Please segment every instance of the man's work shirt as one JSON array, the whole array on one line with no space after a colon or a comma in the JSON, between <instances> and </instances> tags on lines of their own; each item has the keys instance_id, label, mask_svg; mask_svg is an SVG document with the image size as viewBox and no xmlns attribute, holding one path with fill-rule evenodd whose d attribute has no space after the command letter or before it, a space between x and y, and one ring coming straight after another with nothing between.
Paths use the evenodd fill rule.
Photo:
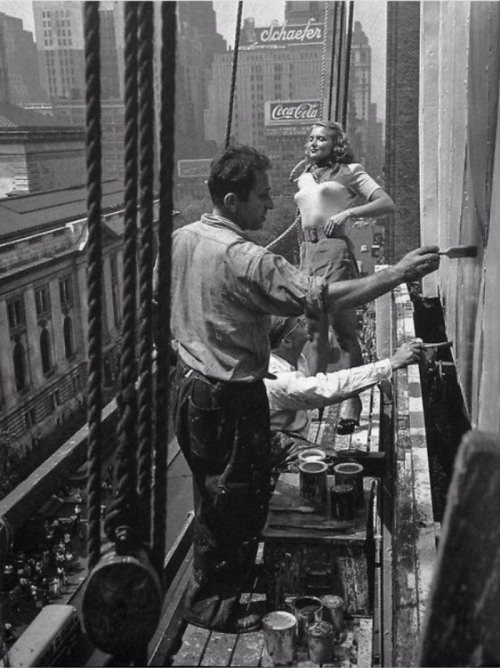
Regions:
<instances>
[{"instance_id":1,"label":"man's work shirt","mask_svg":"<svg viewBox=\"0 0 500 668\"><path fill-rule=\"evenodd\" d=\"M319 320L324 310L326 286L323 280L307 276L281 257L252 242L236 224L220 216L205 214L200 221L188 225L176 231L173 236L172 258L171 327L172 334L179 342L178 354L188 366L211 378L226 381L251 382L264 378L267 372L270 353L268 335L271 315L294 316L305 314Z\"/></svg>"},{"instance_id":2,"label":"man's work shirt","mask_svg":"<svg viewBox=\"0 0 500 668\"><path fill-rule=\"evenodd\" d=\"M272 431L283 431L289 434L307 438L310 419L308 411L341 402L353 394L364 390L375 385L382 380L390 379L392 375L392 368L389 360L387 359L361 366L329 373L319 373L309 377L298 371L288 362L275 354L271 354L269 370L277 379L264 379L270 407L271 427Z\"/></svg>"}]
</instances>

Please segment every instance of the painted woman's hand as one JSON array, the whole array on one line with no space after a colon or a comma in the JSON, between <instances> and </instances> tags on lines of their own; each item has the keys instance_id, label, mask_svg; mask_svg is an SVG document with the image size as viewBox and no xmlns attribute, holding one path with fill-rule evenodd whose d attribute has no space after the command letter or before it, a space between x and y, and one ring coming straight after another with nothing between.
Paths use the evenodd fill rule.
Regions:
<instances>
[{"instance_id":1,"label":"painted woman's hand","mask_svg":"<svg viewBox=\"0 0 500 668\"><path fill-rule=\"evenodd\" d=\"M326 236L330 238L334 238L346 235L345 224L349 219L350 215L348 210L346 210L330 217L326 224L324 229Z\"/></svg>"}]
</instances>

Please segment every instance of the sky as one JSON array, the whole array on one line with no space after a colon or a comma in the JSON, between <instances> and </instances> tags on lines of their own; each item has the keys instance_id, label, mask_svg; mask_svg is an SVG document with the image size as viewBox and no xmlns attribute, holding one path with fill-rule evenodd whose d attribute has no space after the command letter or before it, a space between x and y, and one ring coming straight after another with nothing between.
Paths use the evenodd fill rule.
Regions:
<instances>
[{"instance_id":1,"label":"sky","mask_svg":"<svg viewBox=\"0 0 500 668\"><path fill-rule=\"evenodd\" d=\"M372 97L377 106L379 120L383 120L385 113L385 64L386 42L386 0L358 0L354 3L355 11L354 20L360 20L372 48ZM256 20L256 26L267 26L275 18L281 23L284 17L284 0L243 0L243 18L253 16ZM217 18L217 28L231 46L234 42L234 37L238 4L236 0L214 0L213 3ZM22 19L25 29L33 32L32 0L0 0L0 11Z\"/></svg>"}]
</instances>

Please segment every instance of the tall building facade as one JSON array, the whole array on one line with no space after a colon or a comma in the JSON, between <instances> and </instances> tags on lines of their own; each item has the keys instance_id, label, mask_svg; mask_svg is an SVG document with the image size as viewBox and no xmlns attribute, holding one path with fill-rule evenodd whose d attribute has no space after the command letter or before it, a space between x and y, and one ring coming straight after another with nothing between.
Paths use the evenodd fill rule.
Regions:
<instances>
[{"instance_id":1,"label":"tall building facade","mask_svg":"<svg viewBox=\"0 0 500 668\"><path fill-rule=\"evenodd\" d=\"M78 0L74 2L67 2L52 0L44 0L39 2L33 2L33 9L35 33L40 60L42 82L51 100L64 99L85 99L85 65L83 23L83 4Z\"/></svg>"},{"instance_id":2,"label":"tall building facade","mask_svg":"<svg viewBox=\"0 0 500 668\"><path fill-rule=\"evenodd\" d=\"M259 27L253 18L245 18L242 27L232 130L234 140L252 145L268 154L273 162L272 178L275 191L287 196L296 189L289 181L290 170L302 158L307 130L314 121L326 116L329 92L328 74L331 62L333 22L331 5L325 14L325 2L286 2L284 24L279 26L275 20L270 26ZM357 158L376 177L380 175L382 166L382 126L376 122L376 107L371 100L371 50L360 23L356 22L352 37L347 124L347 131ZM207 138L221 146L224 141L227 121L233 52L215 55L210 82L208 107L205 114ZM335 101L336 91L335 87L332 94ZM340 94L344 90L341 82Z\"/></svg>"},{"instance_id":3,"label":"tall building facade","mask_svg":"<svg viewBox=\"0 0 500 668\"><path fill-rule=\"evenodd\" d=\"M16 105L20 105L30 102L40 102L46 99L46 95L41 85L38 55L32 33L24 30L22 20L0 13L0 101L7 102Z\"/></svg>"}]
</instances>

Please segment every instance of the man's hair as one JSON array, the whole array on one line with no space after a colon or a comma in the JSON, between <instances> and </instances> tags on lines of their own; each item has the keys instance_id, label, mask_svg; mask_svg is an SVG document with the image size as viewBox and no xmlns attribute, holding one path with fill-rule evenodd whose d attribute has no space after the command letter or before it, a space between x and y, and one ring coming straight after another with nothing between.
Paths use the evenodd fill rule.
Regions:
<instances>
[{"instance_id":1,"label":"man's hair","mask_svg":"<svg viewBox=\"0 0 500 668\"><path fill-rule=\"evenodd\" d=\"M271 349L275 349L281 344L282 340L294 327L298 320L298 317L292 316L285 317L277 316L272 316L269 331L269 340Z\"/></svg>"},{"instance_id":2,"label":"man's hair","mask_svg":"<svg viewBox=\"0 0 500 668\"><path fill-rule=\"evenodd\" d=\"M271 165L268 157L247 145L229 146L222 154L212 160L208 186L213 204L222 204L227 193L234 193L243 201L247 201L248 197L256 182L256 173L260 173L269 169Z\"/></svg>"}]
</instances>

